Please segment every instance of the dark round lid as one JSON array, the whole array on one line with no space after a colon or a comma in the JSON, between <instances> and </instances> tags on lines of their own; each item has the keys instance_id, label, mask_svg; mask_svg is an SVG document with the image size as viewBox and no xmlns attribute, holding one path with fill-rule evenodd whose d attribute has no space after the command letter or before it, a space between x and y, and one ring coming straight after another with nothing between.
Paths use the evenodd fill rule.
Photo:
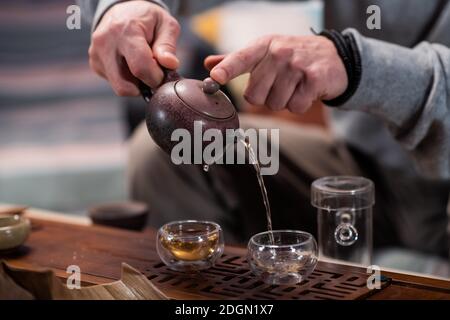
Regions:
<instances>
[{"instance_id":1,"label":"dark round lid","mask_svg":"<svg viewBox=\"0 0 450 320\"><path fill-rule=\"evenodd\" d=\"M226 95L220 90L212 94L207 94L203 92L203 82L199 80L189 79L181 79L175 85L175 90L178 96L186 105L194 110L214 119L227 119L235 115L235 109L233 105Z\"/></svg>"}]
</instances>

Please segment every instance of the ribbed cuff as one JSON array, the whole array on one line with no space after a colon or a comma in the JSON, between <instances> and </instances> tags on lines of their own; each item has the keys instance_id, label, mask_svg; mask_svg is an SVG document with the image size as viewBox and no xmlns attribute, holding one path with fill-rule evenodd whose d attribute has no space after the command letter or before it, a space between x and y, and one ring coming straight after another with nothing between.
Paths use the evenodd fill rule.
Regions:
<instances>
[{"instance_id":1,"label":"ribbed cuff","mask_svg":"<svg viewBox=\"0 0 450 320\"><path fill-rule=\"evenodd\" d=\"M341 106L351 98L358 88L360 83L362 74L361 59L359 51L354 38L352 34L346 34L344 35L334 30L325 30L318 34L325 37L333 42L341 59L345 67L348 79L348 84L347 88L343 94L331 100L322 100L327 105L333 107Z\"/></svg>"}]
</instances>

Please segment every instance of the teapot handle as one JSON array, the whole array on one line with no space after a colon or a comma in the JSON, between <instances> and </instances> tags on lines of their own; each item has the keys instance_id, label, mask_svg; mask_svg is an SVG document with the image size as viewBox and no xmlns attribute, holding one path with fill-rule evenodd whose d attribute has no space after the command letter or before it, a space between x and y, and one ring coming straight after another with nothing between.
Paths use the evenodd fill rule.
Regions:
<instances>
[{"instance_id":1,"label":"teapot handle","mask_svg":"<svg viewBox=\"0 0 450 320\"><path fill-rule=\"evenodd\" d=\"M169 82L180 80L182 78L178 73L176 70L167 69L167 68L160 66L164 74L163 80L161 84L161 85L166 83ZM149 102L154 93L152 89L139 79L139 84L138 84L141 94L146 102Z\"/></svg>"}]
</instances>

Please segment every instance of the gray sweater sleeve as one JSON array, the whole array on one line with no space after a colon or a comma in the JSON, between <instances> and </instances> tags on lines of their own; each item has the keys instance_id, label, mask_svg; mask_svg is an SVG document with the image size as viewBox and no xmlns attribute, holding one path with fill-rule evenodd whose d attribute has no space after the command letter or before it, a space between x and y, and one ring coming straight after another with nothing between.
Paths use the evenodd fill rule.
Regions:
<instances>
[{"instance_id":1,"label":"gray sweater sleeve","mask_svg":"<svg viewBox=\"0 0 450 320\"><path fill-rule=\"evenodd\" d=\"M83 14L86 19L91 25L91 31L95 30L96 27L106 11L114 5L120 2L124 2L128 0L78 0L77 3L81 6ZM167 9L168 9L165 3L161 0L146 0L155 3Z\"/></svg>"},{"instance_id":2,"label":"gray sweater sleeve","mask_svg":"<svg viewBox=\"0 0 450 320\"><path fill-rule=\"evenodd\" d=\"M363 37L355 29L347 29L344 33L350 33L354 36L360 51L362 67L362 76L359 88L351 98L339 108L350 110L359 110L373 114L383 119L395 138L408 150L424 175L435 178L450 179L450 49L441 45L424 42L411 49L376 40Z\"/></svg>"}]
</instances>

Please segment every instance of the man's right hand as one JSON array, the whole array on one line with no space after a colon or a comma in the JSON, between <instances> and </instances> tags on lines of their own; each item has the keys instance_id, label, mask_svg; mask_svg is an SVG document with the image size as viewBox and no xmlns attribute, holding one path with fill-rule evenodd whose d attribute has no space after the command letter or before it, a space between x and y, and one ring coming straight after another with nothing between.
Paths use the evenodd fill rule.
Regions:
<instances>
[{"instance_id":1,"label":"man's right hand","mask_svg":"<svg viewBox=\"0 0 450 320\"><path fill-rule=\"evenodd\" d=\"M90 65L95 72L109 81L116 94L120 96L135 96L139 95L137 79L141 80L150 87L155 88L160 84L163 78L163 73L160 66L175 70L179 64L176 54L176 44L180 30L178 22L164 9L156 4L146 1L134 0L116 4L106 12L92 35L92 41L89 49Z\"/></svg>"}]
</instances>

